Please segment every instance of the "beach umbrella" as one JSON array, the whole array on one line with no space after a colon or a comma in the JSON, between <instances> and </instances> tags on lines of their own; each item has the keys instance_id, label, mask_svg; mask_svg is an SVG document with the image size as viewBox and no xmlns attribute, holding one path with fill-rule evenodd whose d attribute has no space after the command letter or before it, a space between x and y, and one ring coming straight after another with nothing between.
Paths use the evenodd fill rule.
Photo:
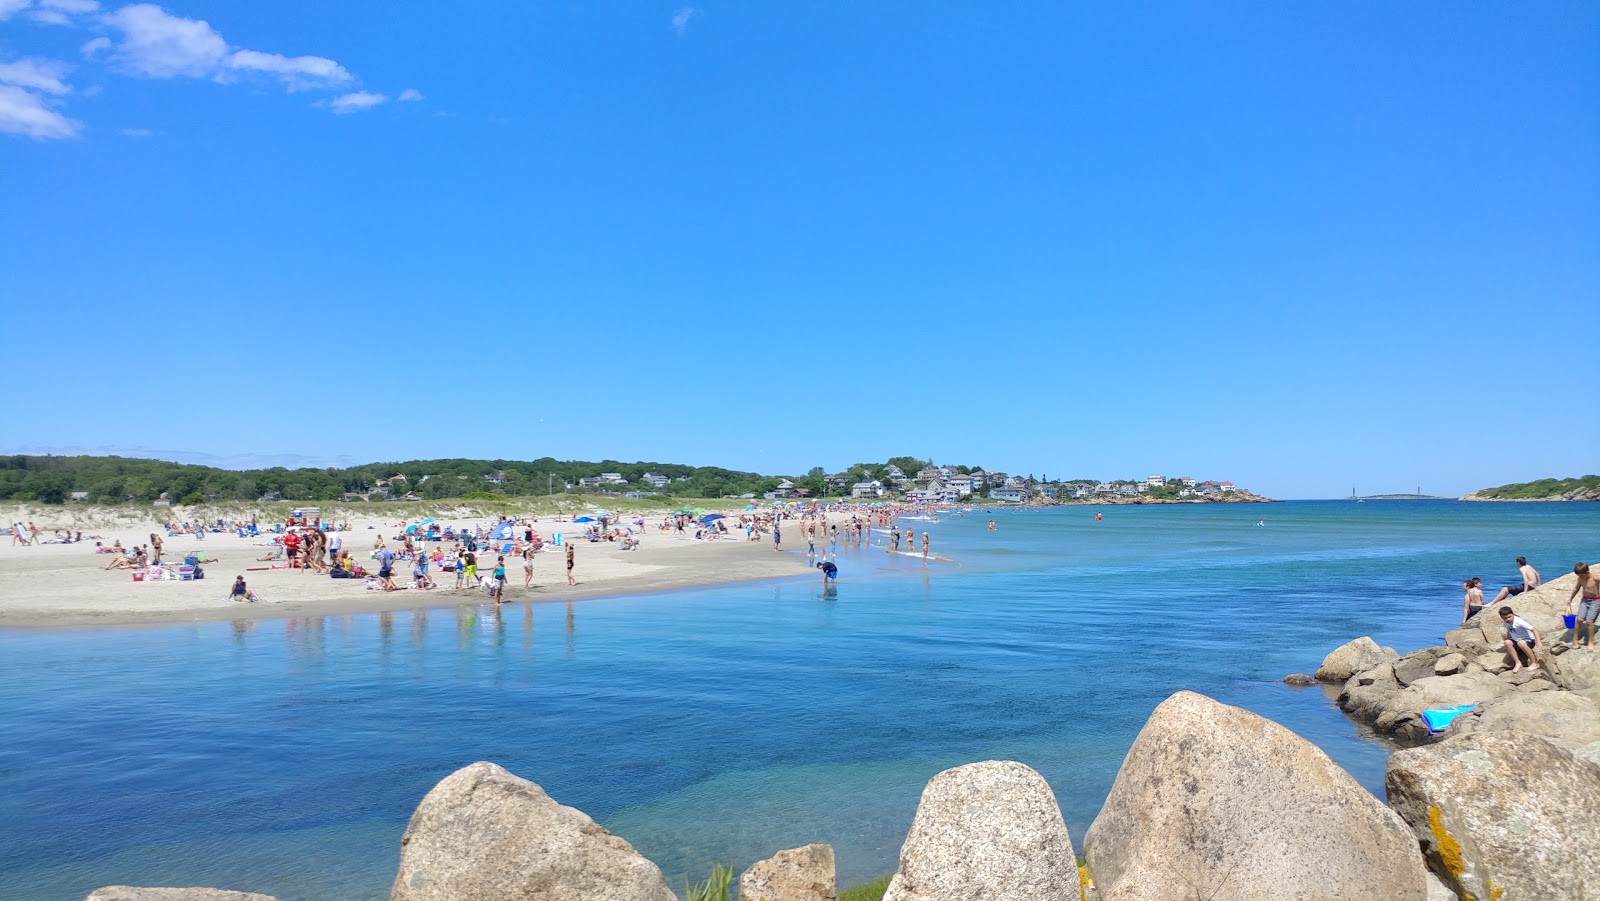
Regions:
<instances>
[{"instance_id":1,"label":"beach umbrella","mask_svg":"<svg viewBox=\"0 0 1600 901\"><path fill-rule=\"evenodd\" d=\"M437 521L433 518L426 518L415 524L410 525L406 527L405 532L409 533L413 533L420 527Z\"/></svg>"},{"instance_id":2,"label":"beach umbrella","mask_svg":"<svg viewBox=\"0 0 1600 901\"><path fill-rule=\"evenodd\" d=\"M594 517L586 516L582 516L574 519L573 522L578 523L588 523L597 521Z\"/></svg>"},{"instance_id":3,"label":"beach umbrella","mask_svg":"<svg viewBox=\"0 0 1600 901\"><path fill-rule=\"evenodd\" d=\"M607 516L612 515L610 511L603 509L598 509L592 512L597 516Z\"/></svg>"},{"instance_id":4,"label":"beach umbrella","mask_svg":"<svg viewBox=\"0 0 1600 901\"><path fill-rule=\"evenodd\" d=\"M704 523L708 523L725 518L724 514L716 513L711 513L701 517L700 522Z\"/></svg>"}]
</instances>

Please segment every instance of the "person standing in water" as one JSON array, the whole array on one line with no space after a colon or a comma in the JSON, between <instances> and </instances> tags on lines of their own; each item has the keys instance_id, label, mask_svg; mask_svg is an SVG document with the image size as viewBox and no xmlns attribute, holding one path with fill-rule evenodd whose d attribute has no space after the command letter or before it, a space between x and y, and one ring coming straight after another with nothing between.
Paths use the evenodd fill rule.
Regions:
<instances>
[{"instance_id":1,"label":"person standing in water","mask_svg":"<svg viewBox=\"0 0 1600 901\"><path fill-rule=\"evenodd\" d=\"M922 535L922 558L924 563L926 563L929 556L930 541L928 532L924 531Z\"/></svg>"}]
</instances>

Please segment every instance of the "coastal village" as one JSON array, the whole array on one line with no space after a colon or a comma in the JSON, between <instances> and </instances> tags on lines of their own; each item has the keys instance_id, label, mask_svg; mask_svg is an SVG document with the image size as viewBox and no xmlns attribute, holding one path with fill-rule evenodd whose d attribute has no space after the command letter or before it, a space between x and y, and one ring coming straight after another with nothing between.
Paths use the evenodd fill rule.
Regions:
<instances>
[{"instance_id":1,"label":"coastal village","mask_svg":"<svg viewBox=\"0 0 1600 901\"><path fill-rule=\"evenodd\" d=\"M1187 476L1175 477L1151 475L1139 480L1072 480L1056 481L976 468L928 465L909 474L891 462L874 471L859 467L851 471L822 475L820 491L798 483L794 477L783 478L758 496L769 500L834 498L847 497L860 500L888 499L913 503L957 503L983 500L1040 505L1058 503L1135 503L1233 501L1262 501L1267 500L1229 481L1199 480ZM618 471L580 478L574 487L596 493L621 493L634 499L655 496L672 484L673 479L649 470L638 479L644 487L635 486ZM753 492L734 496L752 499L758 495Z\"/></svg>"}]
</instances>

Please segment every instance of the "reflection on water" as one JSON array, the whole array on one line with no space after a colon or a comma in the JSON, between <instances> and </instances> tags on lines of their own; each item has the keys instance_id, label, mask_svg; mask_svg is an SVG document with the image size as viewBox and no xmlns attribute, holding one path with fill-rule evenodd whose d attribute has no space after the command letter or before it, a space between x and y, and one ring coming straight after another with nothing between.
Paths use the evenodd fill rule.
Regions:
<instances>
[{"instance_id":1,"label":"reflection on water","mask_svg":"<svg viewBox=\"0 0 1600 901\"><path fill-rule=\"evenodd\" d=\"M385 898L405 823L420 797L446 774L477 759L495 760L623 835L679 883L720 861L738 868L809 840L834 843L845 885L889 871L926 779L949 765L1001 756L1029 763L1051 782L1073 835L1081 838L1147 712L1175 689L1188 688L1263 713L1316 742L1372 790L1381 792L1385 750L1362 739L1322 692L1285 689L1281 675L1314 667L1326 650L1360 633L1406 649L1437 640L1459 609L1459 579L1530 549L1559 561L1595 556L1572 536L1600 535L1600 509L1527 511L1527 505L1367 505L1356 515L1342 507L1278 504L1265 528L1228 508L1114 509L1097 525L1081 510L1004 513L999 532L987 532L985 517L926 526L961 567L845 546L847 579L825 589L816 578L585 602L585 654L576 655L576 604L555 601L121 631L0 633L0 898L79 899L102 883L222 885L295 899ZM1272 635L1237 654L1238 635Z\"/></svg>"}]
</instances>

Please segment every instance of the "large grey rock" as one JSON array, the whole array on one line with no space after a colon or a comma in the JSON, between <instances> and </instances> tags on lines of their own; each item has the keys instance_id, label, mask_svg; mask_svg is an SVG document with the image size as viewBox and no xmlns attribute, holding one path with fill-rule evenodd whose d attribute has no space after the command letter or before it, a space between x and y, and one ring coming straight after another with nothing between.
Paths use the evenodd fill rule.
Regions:
<instances>
[{"instance_id":1,"label":"large grey rock","mask_svg":"<svg viewBox=\"0 0 1600 901\"><path fill-rule=\"evenodd\" d=\"M1353 676L1346 683L1337 701L1342 710L1359 719L1369 722L1374 721L1401 688L1394 676L1392 665L1386 663Z\"/></svg>"},{"instance_id":2,"label":"large grey rock","mask_svg":"<svg viewBox=\"0 0 1600 901\"><path fill-rule=\"evenodd\" d=\"M1453 675L1462 671L1466 668L1465 656L1457 652L1452 652L1441 657L1433 663L1433 675L1444 676Z\"/></svg>"},{"instance_id":3,"label":"large grey rock","mask_svg":"<svg viewBox=\"0 0 1600 901\"><path fill-rule=\"evenodd\" d=\"M1546 666L1551 676L1561 687L1576 691L1600 688L1600 651L1589 651L1585 649L1575 649L1547 659Z\"/></svg>"},{"instance_id":4,"label":"large grey rock","mask_svg":"<svg viewBox=\"0 0 1600 901\"><path fill-rule=\"evenodd\" d=\"M422 799L402 838L399 870L391 891L391 901L475 901L479 899L538 899L542 901L676 901L657 866L637 853L626 841L608 832L579 810L557 804L537 785L488 762L476 762L446 777Z\"/></svg>"},{"instance_id":5,"label":"large grey rock","mask_svg":"<svg viewBox=\"0 0 1600 901\"><path fill-rule=\"evenodd\" d=\"M781 851L771 858L753 864L739 877L738 896L742 901L837 901L835 857L832 847L826 844L812 844L800 848Z\"/></svg>"},{"instance_id":6,"label":"large grey rock","mask_svg":"<svg viewBox=\"0 0 1600 901\"><path fill-rule=\"evenodd\" d=\"M1472 703L1481 704L1514 691L1513 687L1503 683L1488 673L1470 672L1446 677L1432 676L1417 680L1391 697L1373 722L1375 730L1405 739L1417 740L1426 739L1428 732L1420 714L1426 710Z\"/></svg>"},{"instance_id":7,"label":"large grey rock","mask_svg":"<svg viewBox=\"0 0 1600 901\"><path fill-rule=\"evenodd\" d=\"M1041 775L1023 764L1010 761L982 761L947 770L934 777L926 787L900 855L900 863L882 901L1043 901L1078 898L1077 866L1069 834L1052 791Z\"/></svg>"},{"instance_id":8,"label":"large grey rock","mask_svg":"<svg viewBox=\"0 0 1600 901\"><path fill-rule=\"evenodd\" d=\"M1386 780L1390 804L1411 827L1433 869L1463 898L1529 901L1536 899L1600 900L1600 817L1600 769L1577 759L1570 752L1536 736L1506 732L1471 734L1435 745L1397 751L1390 757Z\"/></svg>"},{"instance_id":9,"label":"large grey rock","mask_svg":"<svg viewBox=\"0 0 1600 901\"><path fill-rule=\"evenodd\" d=\"M1188 901L1192 899L1340 901L1422 901L1426 896L1425 874L1414 840L1403 822L1310 742L1259 715L1188 692L1178 692L1157 707L1129 751L1104 806L1087 833L1083 849L1101 901Z\"/></svg>"},{"instance_id":10,"label":"large grey rock","mask_svg":"<svg viewBox=\"0 0 1600 901\"><path fill-rule=\"evenodd\" d=\"M1445 737L1494 732L1511 732L1542 737L1571 751L1600 740L1600 706L1585 698L1558 690L1545 690L1537 693L1520 691L1489 701L1453 721Z\"/></svg>"},{"instance_id":11,"label":"large grey rock","mask_svg":"<svg viewBox=\"0 0 1600 901\"><path fill-rule=\"evenodd\" d=\"M96 889L84 901L278 901L275 897L257 893L201 887L156 887L107 886Z\"/></svg>"},{"instance_id":12,"label":"large grey rock","mask_svg":"<svg viewBox=\"0 0 1600 901\"><path fill-rule=\"evenodd\" d=\"M1391 648L1380 647L1370 637L1362 636L1343 645L1328 654L1314 675L1318 680L1328 682L1344 682L1357 673L1397 659L1399 655Z\"/></svg>"},{"instance_id":13,"label":"large grey rock","mask_svg":"<svg viewBox=\"0 0 1600 901\"><path fill-rule=\"evenodd\" d=\"M1449 654L1449 649L1444 647L1429 647L1414 651L1400 657L1393 665L1395 677L1401 686L1407 686L1421 679L1439 675L1435 671L1435 662Z\"/></svg>"}]
</instances>

